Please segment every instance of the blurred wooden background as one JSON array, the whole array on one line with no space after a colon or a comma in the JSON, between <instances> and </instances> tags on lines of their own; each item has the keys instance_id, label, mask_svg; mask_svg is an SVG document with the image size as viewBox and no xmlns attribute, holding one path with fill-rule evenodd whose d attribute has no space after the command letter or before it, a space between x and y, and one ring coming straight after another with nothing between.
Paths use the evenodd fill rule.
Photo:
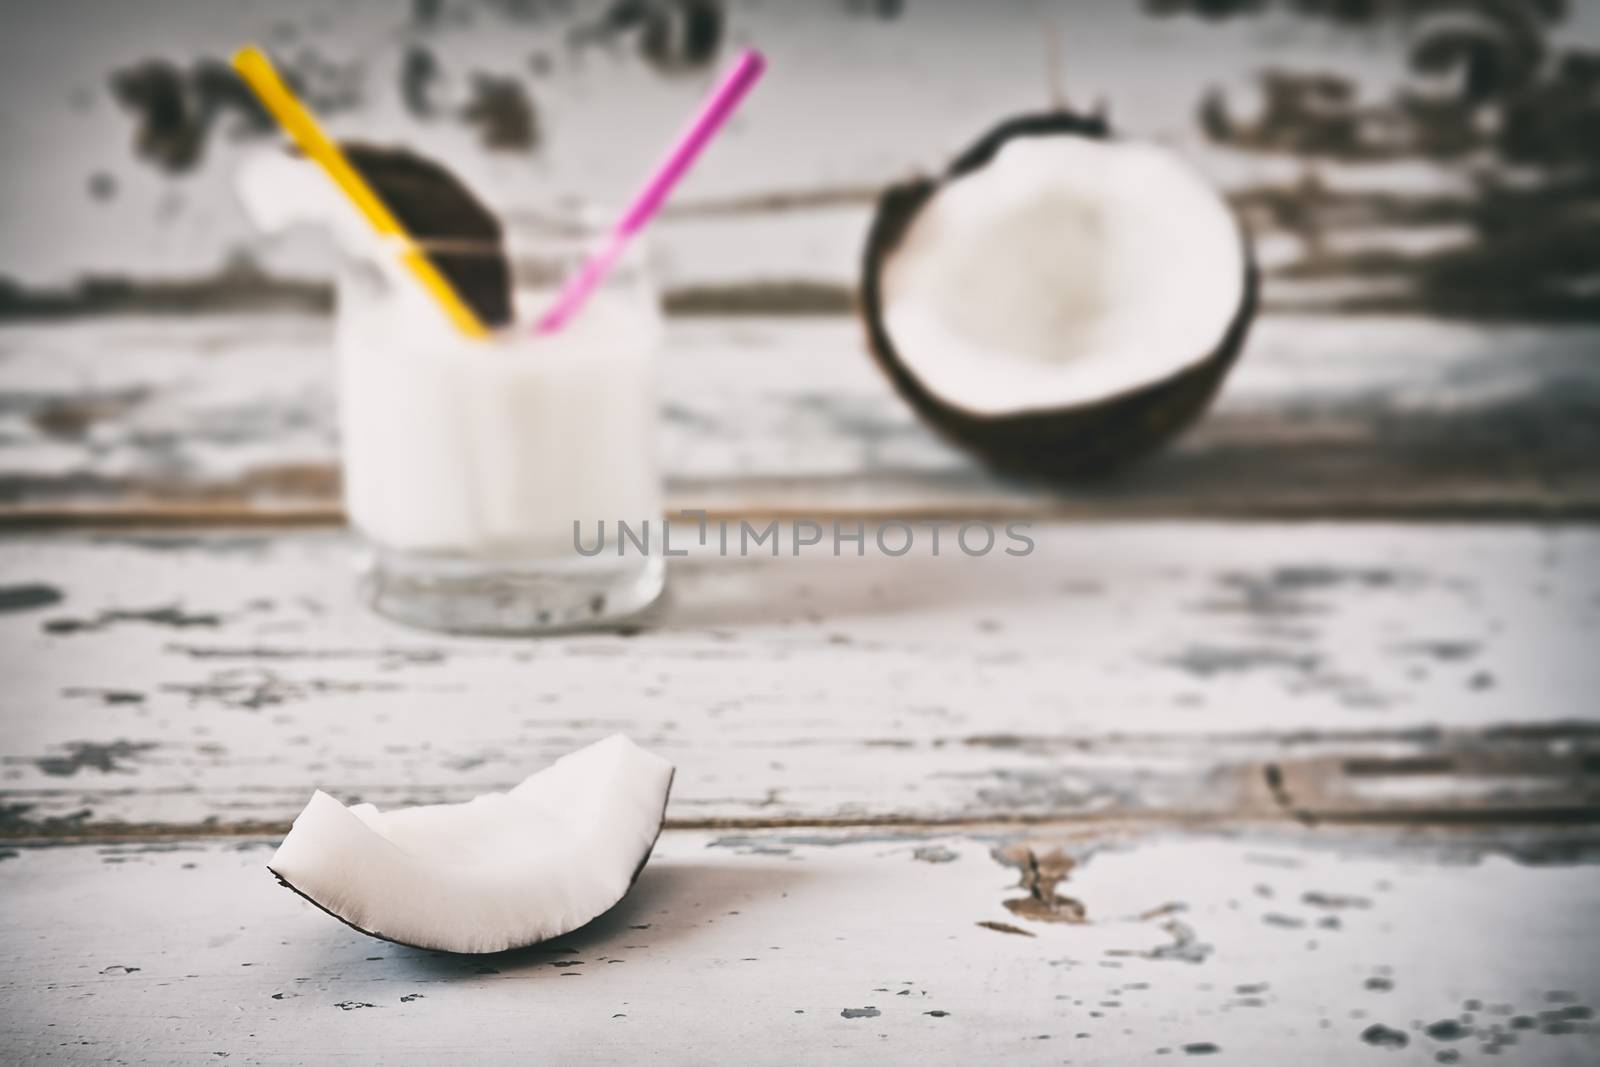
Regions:
<instances>
[{"instance_id":1,"label":"blurred wooden background","mask_svg":"<svg viewBox=\"0 0 1600 1067\"><path fill-rule=\"evenodd\" d=\"M736 44L761 43L773 73L687 183L652 237L673 331L664 453L675 502L732 510L982 509L1109 514L1591 516L1600 511L1600 331L1600 11L1590 4L1487 2L1004 4L909 3L515 2L255 6L192 1L157 5L50 5L16 10L0 49L0 153L0 506L8 516L338 517L329 367L323 353L329 248L313 234L264 241L250 231L229 190L232 166L276 135L220 63L242 38L267 42L340 135L403 141L447 159L495 206L511 214L626 196ZM1267 275L1265 316L1216 413L1177 449L1116 483L1049 495L998 484L920 429L865 364L852 306L859 251L876 192L887 180L933 168L1003 116L1060 104L1107 111L1121 131L1173 144L1226 187L1250 223Z\"/></svg>"}]
</instances>

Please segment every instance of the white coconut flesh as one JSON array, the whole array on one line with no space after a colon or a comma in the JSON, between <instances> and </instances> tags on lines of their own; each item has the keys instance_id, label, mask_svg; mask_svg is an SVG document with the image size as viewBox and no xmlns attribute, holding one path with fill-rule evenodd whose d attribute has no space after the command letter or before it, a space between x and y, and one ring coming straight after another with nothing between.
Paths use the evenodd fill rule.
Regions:
<instances>
[{"instance_id":1,"label":"white coconut flesh","mask_svg":"<svg viewBox=\"0 0 1600 1067\"><path fill-rule=\"evenodd\" d=\"M980 416L997 416L1087 404L1159 381L1202 361L1218 349L1245 298L1245 250L1238 225L1221 196L1176 156L1157 146L1067 135L1015 136L985 166L943 185L922 207L889 259L881 279L882 322L902 366L940 401Z\"/></svg>"},{"instance_id":2,"label":"white coconut flesh","mask_svg":"<svg viewBox=\"0 0 1600 1067\"><path fill-rule=\"evenodd\" d=\"M610 909L625 895L659 834L674 767L619 734L563 757L506 793L485 794L465 803L380 811L369 803L349 807L318 790L268 864L280 879L328 912L369 934L405 944L459 953L489 953L532 944L572 931Z\"/></svg>"}]
</instances>

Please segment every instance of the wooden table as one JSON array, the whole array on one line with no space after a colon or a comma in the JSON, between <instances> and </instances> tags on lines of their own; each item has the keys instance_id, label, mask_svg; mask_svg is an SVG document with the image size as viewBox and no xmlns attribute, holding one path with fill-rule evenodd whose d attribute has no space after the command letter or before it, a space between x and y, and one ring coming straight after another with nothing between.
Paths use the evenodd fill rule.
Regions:
<instances>
[{"instance_id":1,"label":"wooden table","mask_svg":"<svg viewBox=\"0 0 1600 1067\"><path fill-rule=\"evenodd\" d=\"M743 1061L1106 1062L1212 1053L1260 1062L1509 1058L1576 1065L1600 1058L1600 837L1600 589L1599 332L1593 326L1469 327L1416 317L1269 316L1214 414L1177 448L1115 482L1054 495L996 482L916 425L871 369L849 318L702 317L673 320L664 443L672 504L730 516L998 516L1032 522L1033 555L782 558L675 560L668 599L640 628L533 640L442 638L375 619L355 600L337 504L326 321L311 315L79 318L0 326L0 657L0 901L6 1060L231 1061ZM452 958L362 938L277 886L263 863L314 787L384 806L451 801L508 785L566 751L619 729L678 764L666 833L636 889L613 913L557 943L493 958Z\"/></svg>"}]
</instances>

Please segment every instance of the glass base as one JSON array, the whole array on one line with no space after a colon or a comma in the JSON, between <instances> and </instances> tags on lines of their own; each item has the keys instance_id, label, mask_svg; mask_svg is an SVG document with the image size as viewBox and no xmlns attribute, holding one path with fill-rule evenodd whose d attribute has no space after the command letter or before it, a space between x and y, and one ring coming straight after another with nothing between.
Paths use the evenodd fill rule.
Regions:
<instances>
[{"instance_id":1,"label":"glass base","mask_svg":"<svg viewBox=\"0 0 1600 1067\"><path fill-rule=\"evenodd\" d=\"M580 557L532 561L498 561L408 552L369 545L360 561L360 589L367 604L380 614L406 624L437 631L478 634L530 634L613 625L637 614L657 600L664 588L665 562L660 556Z\"/></svg>"}]
</instances>

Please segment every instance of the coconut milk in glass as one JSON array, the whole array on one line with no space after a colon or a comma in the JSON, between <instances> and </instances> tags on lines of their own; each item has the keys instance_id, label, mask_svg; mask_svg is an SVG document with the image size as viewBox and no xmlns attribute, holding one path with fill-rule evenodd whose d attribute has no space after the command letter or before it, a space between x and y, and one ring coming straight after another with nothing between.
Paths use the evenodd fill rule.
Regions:
<instances>
[{"instance_id":1,"label":"coconut milk in glass","mask_svg":"<svg viewBox=\"0 0 1600 1067\"><path fill-rule=\"evenodd\" d=\"M403 622L446 631L521 633L606 624L644 609L663 589L662 545L618 544L619 523L635 531L660 527L663 499L657 464L656 364L661 332L659 307L636 244L561 331L537 336L532 326L597 237L591 228L520 218L505 227L513 281L513 323L483 340L461 336L411 279L370 258L346 255L338 282L336 326L344 493L348 518L362 542L362 589L375 610ZM457 244L452 255L472 254Z\"/></svg>"}]
</instances>

